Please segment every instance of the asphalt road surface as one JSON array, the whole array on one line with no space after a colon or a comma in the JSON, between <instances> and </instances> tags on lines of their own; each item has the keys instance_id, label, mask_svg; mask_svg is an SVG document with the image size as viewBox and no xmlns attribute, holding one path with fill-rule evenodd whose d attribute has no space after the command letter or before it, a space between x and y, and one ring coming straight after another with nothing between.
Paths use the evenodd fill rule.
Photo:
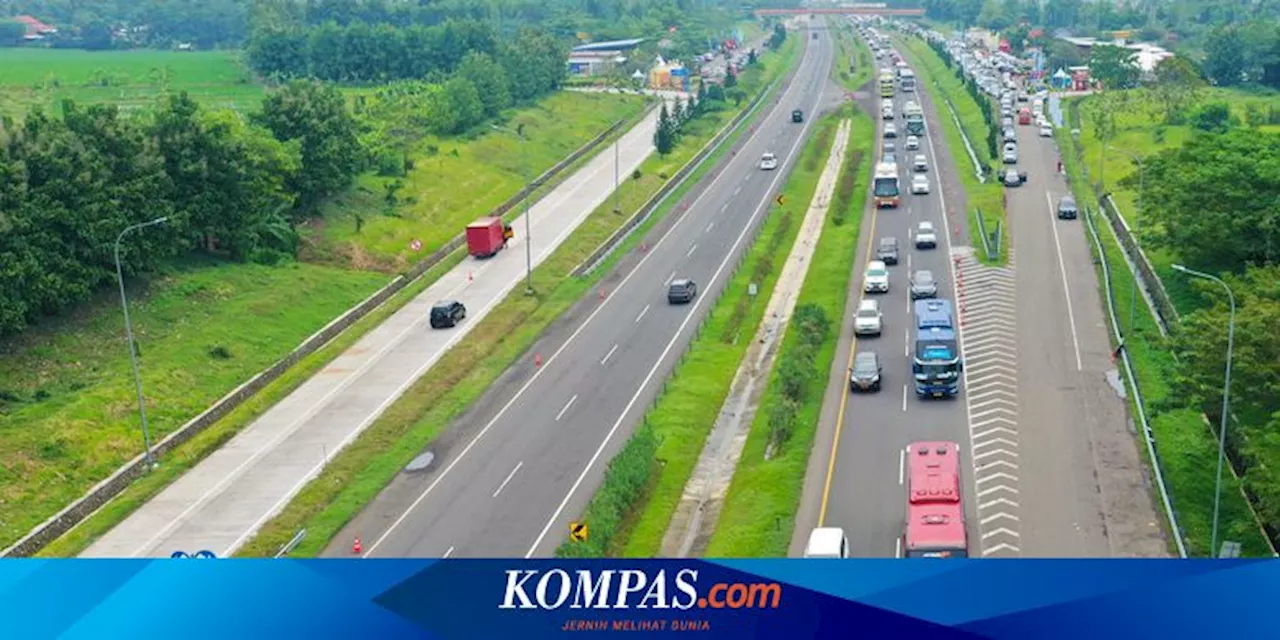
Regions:
<instances>
[{"instance_id":1,"label":"asphalt road surface","mask_svg":"<svg viewBox=\"0 0 1280 640\"><path fill-rule=\"evenodd\" d=\"M548 556L568 535L568 523L582 512L602 477L606 463L625 442L676 361L787 177L819 108L840 95L826 86L833 53L827 36L814 41L802 29L790 36L804 38L805 52L794 79L777 104L762 107L763 117L723 168L708 175L710 180L674 224L654 230L644 247L628 258L593 292L556 324L532 351L545 357L540 367L526 361L508 372L430 448L437 458L430 469L420 474L403 473L334 541L330 555L350 555L352 538L362 537L366 557L441 557ZM666 301L666 284L676 277L691 278L699 284L699 296L691 305L671 306ZM784 164L775 172L762 172L757 165L764 152L778 153ZM791 123L790 112L802 108L807 116L802 124Z\"/></svg>"},{"instance_id":2,"label":"asphalt road surface","mask_svg":"<svg viewBox=\"0 0 1280 640\"><path fill-rule=\"evenodd\" d=\"M895 142L902 196L900 208L877 210L869 200L864 217L841 340L830 376L815 453L811 460L804 501L797 519L797 543L802 549L808 530L815 526L842 526L849 541L851 557L897 557L905 514L903 452L908 443L930 439L960 442L962 459L969 456L964 398L919 399L912 388L910 353L914 323L908 285L910 274L917 269L931 270L939 284L939 297L955 301L951 253L953 246L963 251L968 242L962 203L956 201L959 184L934 112L922 99L921 92L894 92L895 120L882 121L879 95L873 82L858 101L865 111L878 121L875 159L882 159L883 124L893 122L900 132ZM852 317L862 294L864 268L880 237L895 237L899 240L900 262L890 266L890 291L886 294L865 294L880 300L883 322L882 336L852 337ZM849 394L847 379L851 354L863 351L878 352L883 368L881 392ZM925 106L926 134L918 150L906 150L902 106L909 99ZM911 195L912 159L919 153L928 158L931 192L926 195ZM912 235L919 221L931 221L937 230L938 246L932 249L915 249ZM966 494L973 485L964 463ZM965 501L972 514L973 500Z\"/></svg>"}]
</instances>

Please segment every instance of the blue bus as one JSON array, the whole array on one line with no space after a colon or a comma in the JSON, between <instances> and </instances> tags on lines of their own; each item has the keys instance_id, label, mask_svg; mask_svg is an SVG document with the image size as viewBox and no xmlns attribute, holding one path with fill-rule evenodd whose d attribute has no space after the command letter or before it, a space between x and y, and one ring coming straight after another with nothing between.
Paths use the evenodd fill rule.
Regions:
<instances>
[{"instance_id":1,"label":"blue bus","mask_svg":"<svg viewBox=\"0 0 1280 640\"><path fill-rule=\"evenodd\" d=\"M963 366L951 303L945 299L916 300L914 307L917 328L915 350L912 369L916 394L921 396L940 397L950 397L958 394L961 374Z\"/></svg>"}]
</instances>

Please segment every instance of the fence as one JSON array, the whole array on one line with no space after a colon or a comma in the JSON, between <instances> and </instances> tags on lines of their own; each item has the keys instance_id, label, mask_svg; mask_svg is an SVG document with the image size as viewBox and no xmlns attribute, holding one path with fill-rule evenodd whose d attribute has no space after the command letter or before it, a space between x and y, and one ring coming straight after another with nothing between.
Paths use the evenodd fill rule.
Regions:
<instances>
[{"instance_id":1,"label":"fence","mask_svg":"<svg viewBox=\"0 0 1280 640\"><path fill-rule=\"evenodd\" d=\"M1119 354L1123 361L1130 388L1134 395L1134 403L1137 409L1142 428L1143 439L1146 445L1156 483L1170 528L1180 557L1186 558L1187 554L1180 527L1179 527L1168 490L1164 480L1158 452L1155 446L1155 439L1147 418L1143 397L1134 374L1134 369L1127 350L1124 346L1125 337L1117 316L1110 266L1095 225L1094 218L1095 214L1090 207L1084 207L1084 215L1096 252L1096 259L1100 264L1102 269L1107 311L1113 331Z\"/></svg>"},{"instance_id":2,"label":"fence","mask_svg":"<svg viewBox=\"0 0 1280 640\"><path fill-rule=\"evenodd\" d=\"M989 260L995 260L999 255L1001 244L1003 223L999 220L997 221L995 230L989 234L985 227L985 222L981 209L976 209L976 219L985 254Z\"/></svg>"},{"instance_id":3,"label":"fence","mask_svg":"<svg viewBox=\"0 0 1280 640\"><path fill-rule=\"evenodd\" d=\"M1100 199L1100 206L1112 227L1137 276L1138 284L1154 313L1162 335L1168 335L1169 327L1181 320L1170 299L1161 279L1159 278L1134 234L1121 214L1112 196L1108 193Z\"/></svg>"},{"instance_id":4,"label":"fence","mask_svg":"<svg viewBox=\"0 0 1280 640\"><path fill-rule=\"evenodd\" d=\"M157 457L165 455L203 431L278 378L300 360L326 345L354 323L363 318L465 244L465 233L458 236L404 273L309 337L284 357L224 396L203 412L156 443L152 450ZM24 557L32 555L88 517L147 472L145 455L139 454L81 497L35 528L8 548L0 552L0 557ZM491 211L490 215L505 215L540 186L550 182L568 167L597 147L631 120L619 120L539 176L529 185ZM646 116L655 105L644 111Z\"/></svg>"}]
</instances>

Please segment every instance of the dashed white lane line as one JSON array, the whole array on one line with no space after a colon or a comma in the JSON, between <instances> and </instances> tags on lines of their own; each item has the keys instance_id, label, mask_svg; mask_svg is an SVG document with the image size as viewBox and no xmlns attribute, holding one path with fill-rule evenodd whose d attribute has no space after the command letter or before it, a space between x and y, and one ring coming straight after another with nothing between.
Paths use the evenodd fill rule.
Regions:
<instances>
[{"instance_id":1,"label":"dashed white lane line","mask_svg":"<svg viewBox=\"0 0 1280 640\"><path fill-rule=\"evenodd\" d=\"M1057 255L1061 273L1073 344L1078 371L1082 371L1082 360L1078 340L1070 292L1060 240L1051 195L1046 191L1045 195L1051 220Z\"/></svg>"},{"instance_id":2,"label":"dashed white lane line","mask_svg":"<svg viewBox=\"0 0 1280 640\"><path fill-rule=\"evenodd\" d=\"M690 248L686 254L686 257L691 257L694 252L697 248L698 244L693 244Z\"/></svg>"},{"instance_id":3,"label":"dashed white lane line","mask_svg":"<svg viewBox=\"0 0 1280 640\"><path fill-rule=\"evenodd\" d=\"M903 485L905 481L905 449L901 449L899 457L899 469L898 480L900 485Z\"/></svg>"},{"instance_id":4,"label":"dashed white lane line","mask_svg":"<svg viewBox=\"0 0 1280 640\"><path fill-rule=\"evenodd\" d=\"M495 499L507 485L522 466L524 462L520 461L512 470L491 496Z\"/></svg>"},{"instance_id":5,"label":"dashed white lane line","mask_svg":"<svg viewBox=\"0 0 1280 640\"><path fill-rule=\"evenodd\" d=\"M444 559L448 558L453 552L455 548L456 547L450 546L446 552L441 556L443 560Z\"/></svg>"},{"instance_id":6,"label":"dashed white lane line","mask_svg":"<svg viewBox=\"0 0 1280 640\"><path fill-rule=\"evenodd\" d=\"M714 226L714 222L712 222L707 225L705 231L709 233L713 228ZM728 204L724 205L727 206L727 205Z\"/></svg>"},{"instance_id":7,"label":"dashed white lane line","mask_svg":"<svg viewBox=\"0 0 1280 640\"><path fill-rule=\"evenodd\" d=\"M903 386L902 403L902 411L906 412L908 408L907 402L908 394L908 385L904 384Z\"/></svg>"},{"instance_id":8,"label":"dashed white lane line","mask_svg":"<svg viewBox=\"0 0 1280 640\"><path fill-rule=\"evenodd\" d=\"M615 344L608 352L600 362L601 365L605 365L607 362L616 351L619 345Z\"/></svg>"},{"instance_id":9,"label":"dashed white lane line","mask_svg":"<svg viewBox=\"0 0 1280 640\"><path fill-rule=\"evenodd\" d=\"M663 286L665 287L669 286L672 281L675 277L677 272L673 271L664 281Z\"/></svg>"},{"instance_id":10,"label":"dashed white lane line","mask_svg":"<svg viewBox=\"0 0 1280 640\"><path fill-rule=\"evenodd\" d=\"M651 306L652 305L646 305L638 315L634 322L638 324L647 313Z\"/></svg>"},{"instance_id":11,"label":"dashed white lane line","mask_svg":"<svg viewBox=\"0 0 1280 640\"><path fill-rule=\"evenodd\" d=\"M571 407L575 403L578 396L576 393L573 397L571 397L564 407L560 411L556 416L555 421L559 421L563 416Z\"/></svg>"}]
</instances>

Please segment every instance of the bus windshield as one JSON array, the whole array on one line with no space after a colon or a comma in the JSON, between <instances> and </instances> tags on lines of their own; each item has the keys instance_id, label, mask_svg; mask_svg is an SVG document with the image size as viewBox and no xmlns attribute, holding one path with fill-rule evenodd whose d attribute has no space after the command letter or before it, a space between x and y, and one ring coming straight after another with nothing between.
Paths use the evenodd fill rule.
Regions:
<instances>
[{"instance_id":1,"label":"bus windshield","mask_svg":"<svg viewBox=\"0 0 1280 640\"><path fill-rule=\"evenodd\" d=\"M967 550L963 549L918 549L908 551L906 555L909 558L963 558L967 557Z\"/></svg>"},{"instance_id":2,"label":"bus windshield","mask_svg":"<svg viewBox=\"0 0 1280 640\"><path fill-rule=\"evenodd\" d=\"M881 197L893 197L899 195L899 191L897 178L876 178L874 185L874 195Z\"/></svg>"}]
</instances>

